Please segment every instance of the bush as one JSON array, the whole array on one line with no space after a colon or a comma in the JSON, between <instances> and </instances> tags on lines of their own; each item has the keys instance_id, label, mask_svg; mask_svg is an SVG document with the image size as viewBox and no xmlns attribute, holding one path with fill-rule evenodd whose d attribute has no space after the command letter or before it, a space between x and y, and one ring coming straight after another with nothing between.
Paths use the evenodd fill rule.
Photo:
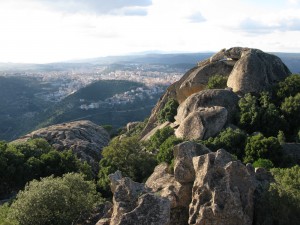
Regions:
<instances>
[{"instance_id":1,"label":"bush","mask_svg":"<svg viewBox=\"0 0 300 225\"><path fill-rule=\"evenodd\" d=\"M273 224L284 225L286 224L293 225L299 224L300 218L300 166L295 166L288 169L272 169L271 171L275 179L276 183L271 184L270 189L270 202L272 210Z\"/></svg>"},{"instance_id":2,"label":"bush","mask_svg":"<svg viewBox=\"0 0 300 225\"><path fill-rule=\"evenodd\" d=\"M277 138L273 137L265 138L262 134L259 134L252 136L247 139L247 143L245 149L245 153L244 162L247 163L252 163L261 158L263 159L267 159L271 160L274 165L277 166L279 165L282 159L283 154L282 153L282 148Z\"/></svg>"},{"instance_id":3,"label":"bush","mask_svg":"<svg viewBox=\"0 0 300 225\"><path fill-rule=\"evenodd\" d=\"M167 122L165 121L174 122L175 120L174 118L177 114L177 109L179 105L179 104L175 99L171 98L171 100L170 98L166 104L165 104L164 108L160 111L158 115L158 119L160 123Z\"/></svg>"},{"instance_id":4,"label":"bush","mask_svg":"<svg viewBox=\"0 0 300 225\"><path fill-rule=\"evenodd\" d=\"M227 84L228 76L217 75L213 75L215 76L210 77L207 84L207 88L210 89L223 89L227 87Z\"/></svg>"},{"instance_id":5,"label":"bush","mask_svg":"<svg viewBox=\"0 0 300 225\"><path fill-rule=\"evenodd\" d=\"M156 131L145 144L148 152L156 153L162 143L167 139L174 134L174 129L168 126L166 127L165 127Z\"/></svg>"},{"instance_id":6,"label":"bush","mask_svg":"<svg viewBox=\"0 0 300 225\"><path fill-rule=\"evenodd\" d=\"M84 215L90 213L95 203L101 199L96 192L96 187L94 183L89 181L85 181L83 175L79 174L70 173L60 177L54 178L53 176L41 179L41 181L33 180L26 186L24 191L20 191L17 196L16 201L12 204L11 209L10 216L21 224L24 225L54 225L52 224L60 225L71 224Z\"/></svg>"},{"instance_id":7,"label":"bush","mask_svg":"<svg viewBox=\"0 0 300 225\"><path fill-rule=\"evenodd\" d=\"M296 74L294 74L289 76L283 81L278 83L277 87L275 87L275 91L277 96L280 100L282 100L288 97L293 96L294 96L300 92L300 75Z\"/></svg>"},{"instance_id":8,"label":"bush","mask_svg":"<svg viewBox=\"0 0 300 225\"><path fill-rule=\"evenodd\" d=\"M8 204L9 203L6 203L0 206L0 225L18 225L18 222L15 220L10 219L12 218L8 218L10 212L10 208Z\"/></svg>"},{"instance_id":9,"label":"bush","mask_svg":"<svg viewBox=\"0 0 300 225\"><path fill-rule=\"evenodd\" d=\"M98 184L102 190L107 191L109 190L109 182L108 175L115 172L116 170L120 170L124 176L127 176L131 178L135 181L141 182L148 178L156 165L156 160L152 154L144 150L142 145L136 137L132 137L122 138L121 140L117 137L112 140L108 146L103 149L102 153L103 157L99 164L100 167L98 176L99 178Z\"/></svg>"},{"instance_id":10,"label":"bush","mask_svg":"<svg viewBox=\"0 0 300 225\"><path fill-rule=\"evenodd\" d=\"M212 138L212 137L205 141L200 142L205 145L210 149L213 151L217 151L218 149L222 148L234 155L237 156L238 159L242 159L244 155L244 151L246 143L247 138L247 134L241 130L237 129L227 128L227 129L220 132L216 137Z\"/></svg>"},{"instance_id":11,"label":"bush","mask_svg":"<svg viewBox=\"0 0 300 225\"><path fill-rule=\"evenodd\" d=\"M175 137L175 136L171 136L165 140L161 145L159 148L159 151L157 155L157 160L159 163L164 162L171 164L172 161L174 157L173 154L173 150L174 146L182 142L182 140Z\"/></svg>"},{"instance_id":12,"label":"bush","mask_svg":"<svg viewBox=\"0 0 300 225\"><path fill-rule=\"evenodd\" d=\"M274 167L273 163L271 163L273 162L267 159L260 159L256 160L253 164L253 167L257 168L261 167L260 168L270 169Z\"/></svg>"},{"instance_id":13,"label":"bush","mask_svg":"<svg viewBox=\"0 0 300 225\"><path fill-rule=\"evenodd\" d=\"M60 152L54 149L43 139L33 139L24 143L10 144L2 144L0 151L0 194L8 193L13 189L17 189L23 187L25 183L33 179L37 179L51 175L60 176L65 173L72 172L83 172L91 178L91 167L86 162L84 163L78 160L71 150Z\"/></svg>"}]
</instances>

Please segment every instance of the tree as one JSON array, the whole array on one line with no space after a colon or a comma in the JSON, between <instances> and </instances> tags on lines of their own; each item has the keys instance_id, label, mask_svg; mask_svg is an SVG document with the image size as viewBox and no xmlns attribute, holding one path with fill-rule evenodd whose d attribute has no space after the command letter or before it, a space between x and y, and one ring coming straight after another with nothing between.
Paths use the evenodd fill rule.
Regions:
<instances>
[{"instance_id":1,"label":"tree","mask_svg":"<svg viewBox=\"0 0 300 225\"><path fill-rule=\"evenodd\" d=\"M166 127L165 127L156 131L145 144L148 152L156 153L162 143L167 139L174 134L174 129L168 126Z\"/></svg>"},{"instance_id":2,"label":"tree","mask_svg":"<svg viewBox=\"0 0 300 225\"><path fill-rule=\"evenodd\" d=\"M96 202L100 200L100 196L96 192L96 187L94 183L90 181L85 181L82 174L69 173L61 177L54 178L53 176L41 179L41 181L33 180L26 186L24 191L19 192L14 203L12 204L11 209L10 216L21 224L24 225L54 225L52 224L60 225L71 224L85 214L90 212Z\"/></svg>"},{"instance_id":3,"label":"tree","mask_svg":"<svg viewBox=\"0 0 300 225\"><path fill-rule=\"evenodd\" d=\"M158 117L159 122L163 123L164 122L168 121L170 122L174 122L175 120L174 118L177 114L177 109L179 105L179 103L174 99L172 98L168 100L168 101L165 105L163 109L159 112Z\"/></svg>"},{"instance_id":4,"label":"tree","mask_svg":"<svg viewBox=\"0 0 300 225\"><path fill-rule=\"evenodd\" d=\"M274 167L274 164L268 159L261 159L261 158L257 160L253 163L253 167L257 168L259 167L267 169L270 169Z\"/></svg>"},{"instance_id":5,"label":"tree","mask_svg":"<svg viewBox=\"0 0 300 225\"><path fill-rule=\"evenodd\" d=\"M125 177L126 175L136 181L141 182L148 177L152 173L154 168L156 165L156 160L152 154L144 150L142 145L136 137L128 137L120 139L117 137L112 140L108 146L103 149L102 153L103 157L99 164L100 169L98 174L99 180L98 184L103 190L108 191L109 180L108 177L109 174L114 172L119 169Z\"/></svg>"},{"instance_id":6,"label":"tree","mask_svg":"<svg viewBox=\"0 0 300 225\"><path fill-rule=\"evenodd\" d=\"M272 173L275 179L276 183L271 184L270 189L270 202L273 214L272 213L274 224L283 225L287 224L292 225L299 224L300 218L300 168L298 165L291 168L285 169L276 168L271 170Z\"/></svg>"},{"instance_id":7,"label":"tree","mask_svg":"<svg viewBox=\"0 0 300 225\"><path fill-rule=\"evenodd\" d=\"M289 97L294 96L300 92L300 75L296 74L294 74L289 76L283 81L279 82L277 86L275 88L275 93L277 97L279 100L283 100L287 97Z\"/></svg>"},{"instance_id":8,"label":"tree","mask_svg":"<svg viewBox=\"0 0 300 225\"><path fill-rule=\"evenodd\" d=\"M227 84L228 76L217 75L213 75L215 76L210 77L207 84L207 88L210 89L223 89L227 87Z\"/></svg>"},{"instance_id":9,"label":"tree","mask_svg":"<svg viewBox=\"0 0 300 225\"><path fill-rule=\"evenodd\" d=\"M259 134L248 137L247 142L245 149L245 153L244 162L247 163L252 163L257 160L261 158L263 159L267 159L271 160L274 165L277 166L279 165L282 159L283 154L282 152L282 148L277 138L273 137L269 137L267 138L263 136L263 135L259 133Z\"/></svg>"},{"instance_id":10,"label":"tree","mask_svg":"<svg viewBox=\"0 0 300 225\"><path fill-rule=\"evenodd\" d=\"M212 137L207 140L200 142L203 144L213 151L215 151L221 148L222 148L234 155L237 156L238 159L242 159L244 156L244 151L246 143L247 138L247 134L241 130L237 129L227 128L227 129L220 132L216 137Z\"/></svg>"},{"instance_id":11,"label":"tree","mask_svg":"<svg viewBox=\"0 0 300 225\"><path fill-rule=\"evenodd\" d=\"M164 162L171 164L172 160L174 159L173 150L174 146L182 142L182 140L178 138L177 138L173 135L168 138L160 145L158 154L157 155L157 160L159 163Z\"/></svg>"}]
</instances>

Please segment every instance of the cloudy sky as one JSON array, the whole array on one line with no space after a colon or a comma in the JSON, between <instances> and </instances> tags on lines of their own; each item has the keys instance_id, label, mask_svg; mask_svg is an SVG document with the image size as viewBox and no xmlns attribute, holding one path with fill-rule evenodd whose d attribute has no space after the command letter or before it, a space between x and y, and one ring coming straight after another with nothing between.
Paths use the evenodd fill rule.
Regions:
<instances>
[{"instance_id":1,"label":"cloudy sky","mask_svg":"<svg viewBox=\"0 0 300 225\"><path fill-rule=\"evenodd\" d=\"M121 55L133 53L158 51L167 53L174 52L194 52L217 51L221 49L236 46L259 48L265 51L300 52L300 0L163 0L0 0L0 62L30 62L39 63L88 58L111 55Z\"/></svg>"}]
</instances>

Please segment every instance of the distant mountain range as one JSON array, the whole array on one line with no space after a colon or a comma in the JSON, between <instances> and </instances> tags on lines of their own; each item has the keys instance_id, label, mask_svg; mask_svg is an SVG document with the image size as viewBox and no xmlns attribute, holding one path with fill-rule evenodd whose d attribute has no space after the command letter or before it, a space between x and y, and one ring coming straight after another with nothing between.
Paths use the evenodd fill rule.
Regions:
<instances>
[{"instance_id":1,"label":"distant mountain range","mask_svg":"<svg viewBox=\"0 0 300 225\"><path fill-rule=\"evenodd\" d=\"M179 64L185 66L189 63L189 67L196 64L197 62L210 57L215 52L208 52L206 53L187 53L165 54L153 54L139 55L119 56L115 56L101 57L88 59L67 61L68 62L61 62L45 64L27 64L5 63L0 63L0 71L55 71L92 67L98 65L118 63L125 64L137 63L146 64L163 64L174 65ZM279 56L282 60L289 68L293 73L300 73L300 53L283 53L275 52L271 54Z\"/></svg>"}]
</instances>

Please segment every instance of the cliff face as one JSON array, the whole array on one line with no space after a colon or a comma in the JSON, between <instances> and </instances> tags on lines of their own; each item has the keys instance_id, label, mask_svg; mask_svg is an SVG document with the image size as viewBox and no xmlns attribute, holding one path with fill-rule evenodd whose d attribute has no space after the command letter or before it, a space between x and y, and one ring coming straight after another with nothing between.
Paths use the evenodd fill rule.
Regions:
<instances>
[{"instance_id":1,"label":"cliff face","mask_svg":"<svg viewBox=\"0 0 300 225\"><path fill-rule=\"evenodd\" d=\"M186 73L181 79L170 86L153 109L147 125L141 135L142 137L146 135L159 124L157 118L159 112L164 106L170 98L174 98L181 104L186 104L187 99L194 94L199 93L204 90L209 78L215 75L219 75L228 76L227 87L234 93L238 95L242 95L246 93L258 93L269 88L273 85L286 78L291 73L281 60L277 56L269 54L257 49L235 47L227 50L225 48L208 59L198 63L198 65ZM208 103L206 105L203 101L196 105L199 107L208 107ZM225 107L220 103L215 103L215 106L220 106ZM233 115L230 112L229 115Z\"/></svg>"}]
</instances>

